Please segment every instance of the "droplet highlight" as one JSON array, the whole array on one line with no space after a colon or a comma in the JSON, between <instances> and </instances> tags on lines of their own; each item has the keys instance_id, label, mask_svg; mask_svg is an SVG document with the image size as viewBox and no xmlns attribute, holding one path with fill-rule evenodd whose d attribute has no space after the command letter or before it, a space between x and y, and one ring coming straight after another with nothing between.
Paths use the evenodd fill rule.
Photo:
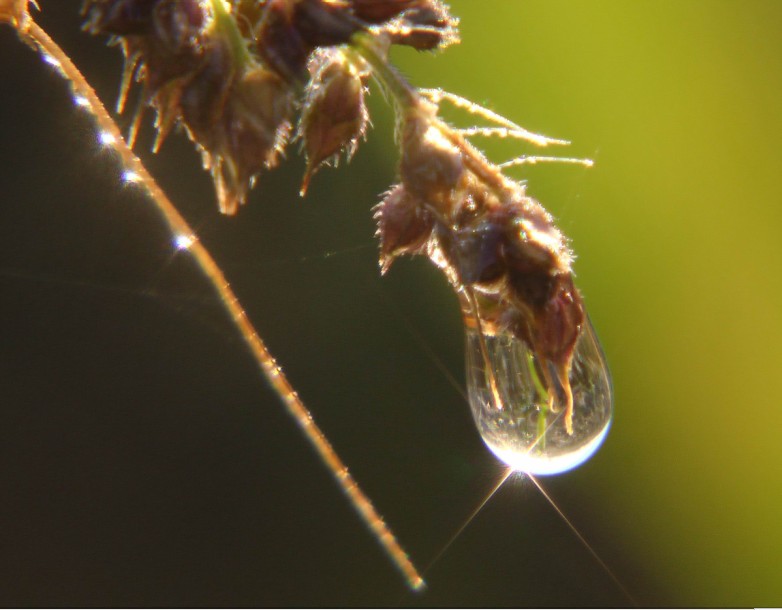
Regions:
<instances>
[{"instance_id":1,"label":"droplet highlight","mask_svg":"<svg viewBox=\"0 0 782 610\"><path fill-rule=\"evenodd\" d=\"M116 137L108 131L103 131L98 134L98 140L100 144L106 146L110 146L116 143Z\"/></svg>"},{"instance_id":2,"label":"droplet highlight","mask_svg":"<svg viewBox=\"0 0 782 610\"><path fill-rule=\"evenodd\" d=\"M177 234L174 239L174 245L177 250L187 250L194 244L196 240L195 236L191 235Z\"/></svg>"},{"instance_id":3,"label":"droplet highlight","mask_svg":"<svg viewBox=\"0 0 782 610\"><path fill-rule=\"evenodd\" d=\"M539 475L557 474L573 469L588 460L601 445L609 429L613 412L611 379L602 351L588 318L575 345L569 376L573 397L573 433L567 433L563 408L556 412L551 407L542 369L547 364L538 359L522 340L508 333L485 336L485 355L481 343L478 329L466 328L467 387L470 405L477 428L487 446L498 458L516 471Z\"/></svg>"},{"instance_id":4,"label":"droplet highlight","mask_svg":"<svg viewBox=\"0 0 782 610\"><path fill-rule=\"evenodd\" d=\"M139 174L131 170L126 170L122 172L121 179L127 184L131 184L135 183L140 182L141 178Z\"/></svg>"}]
</instances>

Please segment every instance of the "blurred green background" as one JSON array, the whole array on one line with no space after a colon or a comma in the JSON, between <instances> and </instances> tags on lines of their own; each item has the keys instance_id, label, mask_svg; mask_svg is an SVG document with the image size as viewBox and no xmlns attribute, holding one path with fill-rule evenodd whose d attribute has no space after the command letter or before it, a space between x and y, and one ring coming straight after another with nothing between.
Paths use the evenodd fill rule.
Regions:
<instances>
[{"instance_id":1,"label":"blurred green background","mask_svg":"<svg viewBox=\"0 0 782 610\"><path fill-rule=\"evenodd\" d=\"M9 605L254 605L597 606L658 605L779 606L782 602L782 416L778 388L782 334L782 197L776 183L782 167L782 4L776 0L733 2L509 0L452 1L464 43L437 56L400 51L394 59L416 85L445 88L487 105L532 130L574 142L562 154L594 158L594 169L560 165L511 170L557 218L577 254L577 278L613 372L616 418L606 444L586 466L542 482L633 599L629 600L528 481L509 481L427 572L429 588L421 597L408 593L257 373L205 284L184 255L176 255L154 211L132 188L120 186L116 161L96 144L90 122L71 103L65 85L8 30L0 31L0 171L3 199L0 209L0 380L2 509L0 599ZM503 472L475 433L466 403L441 368L463 383L462 333L456 300L442 277L423 260L404 261L379 279L370 208L395 177L390 115L375 95L372 134L350 166L318 173L305 201L296 195L303 164L292 148L284 167L262 178L247 207L234 219L217 215L210 183L186 139L174 136L148 164L221 263L256 324L321 425L418 564L430 564ZM119 52L79 32L78 2L43 1L40 21L72 56L107 102L115 99L120 73ZM488 154L497 161L532 150L506 142L485 144ZM139 148L147 150L153 131L146 127Z\"/></svg>"}]
</instances>

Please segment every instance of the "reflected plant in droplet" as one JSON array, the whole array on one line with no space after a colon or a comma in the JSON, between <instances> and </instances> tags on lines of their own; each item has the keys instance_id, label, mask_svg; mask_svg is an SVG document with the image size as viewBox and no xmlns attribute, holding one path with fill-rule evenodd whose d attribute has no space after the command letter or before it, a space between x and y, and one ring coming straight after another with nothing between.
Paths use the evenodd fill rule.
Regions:
<instances>
[{"instance_id":1,"label":"reflected plant in droplet","mask_svg":"<svg viewBox=\"0 0 782 610\"><path fill-rule=\"evenodd\" d=\"M488 359L484 358L478 329L467 327L466 334L467 388L470 405L476 425L484 441L496 456L515 470L540 475L557 474L575 468L590 458L599 447L609 430L612 414L612 392L610 378L603 354L592 327L587 319L577 341L569 371L569 381L573 398L573 430L570 434L565 426L564 411L554 412L549 405L549 393L543 380L542 370L544 366L523 341L508 333L484 336ZM491 384L492 376L496 381L499 402L495 397Z\"/></svg>"}]
</instances>

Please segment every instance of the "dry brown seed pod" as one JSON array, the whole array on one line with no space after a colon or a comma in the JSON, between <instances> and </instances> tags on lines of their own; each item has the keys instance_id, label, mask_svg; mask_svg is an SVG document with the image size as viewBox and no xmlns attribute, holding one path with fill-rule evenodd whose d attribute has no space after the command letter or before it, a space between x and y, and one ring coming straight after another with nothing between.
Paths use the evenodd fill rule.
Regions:
<instances>
[{"instance_id":1,"label":"dry brown seed pod","mask_svg":"<svg viewBox=\"0 0 782 610\"><path fill-rule=\"evenodd\" d=\"M330 47L349 43L352 35L365 26L352 15L349 2L330 0L298 0L294 3L287 0L269 0L264 6L260 19L252 31L256 51L267 65L291 83L305 83L307 74L307 63L311 55L317 48Z\"/></svg>"},{"instance_id":2,"label":"dry brown seed pod","mask_svg":"<svg viewBox=\"0 0 782 610\"><path fill-rule=\"evenodd\" d=\"M585 318L585 314L581 298L573 283L571 274L559 274L553 278L549 297L536 314L535 333L533 339L537 353L556 365L558 370L564 368L571 358L574 347Z\"/></svg>"},{"instance_id":3,"label":"dry brown seed pod","mask_svg":"<svg viewBox=\"0 0 782 610\"><path fill-rule=\"evenodd\" d=\"M380 257L381 273L386 273L397 256L422 254L431 236L434 225L434 221L432 216L421 201L407 191L403 185L398 184L386 193L382 201L374 207L374 217L378 224L377 233L380 243Z\"/></svg>"},{"instance_id":4,"label":"dry brown seed pod","mask_svg":"<svg viewBox=\"0 0 782 610\"><path fill-rule=\"evenodd\" d=\"M348 160L354 154L360 139L365 135L369 117L365 102L366 89L363 76L341 51L320 51L311 62L310 71L313 75L307 86L297 135L302 138L307 159L307 166L301 189L302 195L306 193L311 177L322 165L344 151Z\"/></svg>"},{"instance_id":5,"label":"dry brown seed pod","mask_svg":"<svg viewBox=\"0 0 782 610\"><path fill-rule=\"evenodd\" d=\"M412 7L390 23L387 29L393 43L412 47L418 50L431 50L444 48L459 41L458 30L458 20L450 16L447 6L437 0L425 0L413 3Z\"/></svg>"},{"instance_id":6,"label":"dry brown seed pod","mask_svg":"<svg viewBox=\"0 0 782 610\"><path fill-rule=\"evenodd\" d=\"M255 50L266 65L290 82L301 82L305 78L307 60L312 50L299 33L293 22L293 3L283 0L271 0L265 5L260 22L253 28L253 36L255 40Z\"/></svg>"},{"instance_id":7,"label":"dry brown seed pod","mask_svg":"<svg viewBox=\"0 0 782 610\"><path fill-rule=\"evenodd\" d=\"M402 181L410 192L436 207L450 210L453 206L452 195L465 174L462 153L449 141L445 138L441 130L434 122L434 107L423 101L414 106L407 112L402 126L400 172Z\"/></svg>"},{"instance_id":8,"label":"dry brown seed pod","mask_svg":"<svg viewBox=\"0 0 782 610\"><path fill-rule=\"evenodd\" d=\"M446 239L444 235L440 240L441 247L446 254L453 262L457 275L464 285L473 285L484 290L496 290L498 283L505 277L506 267L502 259L503 233L503 228L490 220L476 219L476 221L458 227L450 233Z\"/></svg>"},{"instance_id":9,"label":"dry brown seed pod","mask_svg":"<svg viewBox=\"0 0 782 610\"><path fill-rule=\"evenodd\" d=\"M217 62L205 56L211 46L219 52L216 42L210 40L206 28L210 15L207 6L194 0L91 0L85 3L82 11L86 16L85 29L94 34L119 36L125 57L125 66L119 106L124 106L124 100L134 76L142 80L147 101L158 108L170 106L172 99L178 98L180 91L171 91L182 86L181 79L191 76L200 69L208 69ZM170 85L177 80L181 82Z\"/></svg>"},{"instance_id":10,"label":"dry brown seed pod","mask_svg":"<svg viewBox=\"0 0 782 610\"><path fill-rule=\"evenodd\" d=\"M404 11L418 4L420 0L353 0L351 2L354 14L361 20L371 24L381 24L394 18Z\"/></svg>"},{"instance_id":11,"label":"dry brown seed pod","mask_svg":"<svg viewBox=\"0 0 782 610\"><path fill-rule=\"evenodd\" d=\"M111 34L119 36L124 36L133 34L138 35L147 33L151 22L153 9L156 4L155 0L86 0L82 8L82 14L88 16L85 25L85 29L93 34L98 33Z\"/></svg>"},{"instance_id":12,"label":"dry brown seed pod","mask_svg":"<svg viewBox=\"0 0 782 610\"><path fill-rule=\"evenodd\" d=\"M142 71L145 87L148 92L154 92L173 80L186 76L203 65L208 58L209 47L219 46L211 38L205 28L209 20L210 14L206 7L195 0L160 0L155 4L150 25L146 34L142 36L129 36L124 38L140 52L144 66Z\"/></svg>"},{"instance_id":13,"label":"dry brown seed pod","mask_svg":"<svg viewBox=\"0 0 782 610\"><path fill-rule=\"evenodd\" d=\"M219 38L209 38L209 44L204 50L204 58L199 68L187 78L175 83L170 90L178 106L179 115L191 138L211 154L219 145L221 138L218 130L233 83L235 70L229 47Z\"/></svg>"},{"instance_id":14,"label":"dry brown seed pod","mask_svg":"<svg viewBox=\"0 0 782 610\"><path fill-rule=\"evenodd\" d=\"M256 176L261 170L274 167L289 137L291 126L289 118L292 112L293 98L289 87L278 75L262 67L258 67L246 73L236 82L227 101L221 123L218 128L221 140L214 154L220 159L213 171L220 210L226 214L234 214L245 201L248 190L252 187Z\"/></svg>"},{"instance_id":15,"label":"dry brown seed pod","mask_svg":"<svg viewBox=\"0 0 782 610\"><path fill-rule=\"evenodd\" d=\"M242 42L234 39L231 16L214 14L210 4L196 0L90 0L85 5L87 27L92 33L113 34L121 37L126 63L120 105L134 76L139 75L143 81L146 101L156 109L158 134L155 150L178 121L185 127L189 136L201 149L205 168L212 172L220 210L231 215L243 203L255 177L262 169L274 166L290 134L293 94L288 84L274 72L260 66L242 50Z\"/></svg>"}]
</instances>

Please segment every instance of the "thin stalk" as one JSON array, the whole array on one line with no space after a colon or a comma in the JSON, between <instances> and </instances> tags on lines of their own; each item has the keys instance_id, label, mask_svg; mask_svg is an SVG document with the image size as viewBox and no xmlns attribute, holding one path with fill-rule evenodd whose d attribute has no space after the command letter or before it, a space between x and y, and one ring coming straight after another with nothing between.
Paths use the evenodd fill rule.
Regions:
<instances>
[{"instance_id":1,"label":"thin stalk","mask_svg":"<svg viewBox=\"0 0 782 610\"><path fill-rule=\"evenodd\" d=\"M21 38L42 52L47 62L53 65L70 84L75 98L92 114L99 128L101 143L111 147L119 156L128 177L145 191L178 243L192 254L198 266L217 295L223 307L250 350L255 361L263 375L282 401L286 409L300 427L304 435L333 476L355 510L413 590L421 590L424 586L423 579L367 496L361 489L311 415L258 334L219 266L192 229L125 141L120 130L90 85L67 55L48 35L44 30L25 14L24 18L14 22Z\"/></svg>"},{"instance_id":2,"label":"thin stalk","mask_svg":"<svg viewBox=\"0 0 782 610\"><path fill-rule=\"evenodd\" d=\"M244 66L252 62L252 57L232 15L224 0L211 0L211 4L213 16L213 27L218 29L229 41L236 66Z\"/></svg>"},{"instance_id":3,"label":"thin stalk","mask_svg":"<svg viewBox=\"0 0 782 610\"><path fill-rule=\"evenodd\" d=\"M420 97L415 89L402 77L378 51L376 37L366 33L356 33L351 40L351 49L358 54L371 66L373 75L387 90L402 110L407 109L420 103Z\"/></svg>"},{"instance_id":4,"label":"thin stalk","mask_svg":"<svg viewBox=\"0 0 782 610\"><path fill-rule=\"evenodd\" d=\"M352 48L371 66L373 75L388 91L403 111L421 105L423 98L377 51L375 39L367 33L355 34L351 42ZM431 116L432 123L464 156L465 165L487 186L501 195L509 192L513 187L511 182L504 176L499 168L487 160L485 156L459 133L436 116Z\"/></svg>"}]
</instances>

